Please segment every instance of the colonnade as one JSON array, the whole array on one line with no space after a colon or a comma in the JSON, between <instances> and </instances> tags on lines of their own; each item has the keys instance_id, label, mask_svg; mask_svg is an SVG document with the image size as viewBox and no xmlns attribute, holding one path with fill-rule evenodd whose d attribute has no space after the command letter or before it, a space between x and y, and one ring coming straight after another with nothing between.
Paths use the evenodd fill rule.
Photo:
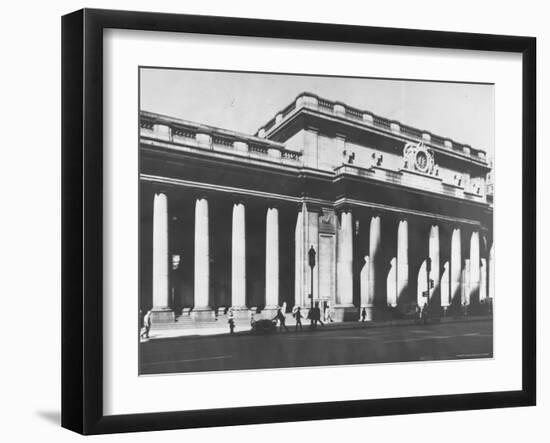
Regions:
<instances>
[{"instance_id":1,"label":"colonnade","mask_svg":"<svg viewBox=\"0 0 550 443\"><path fill-rule=\"evenodd\" d=\"M486 257L481 256L479 227L467 227L467 233L461 224L450 227L450 238L443 240L438 220L428 219L427 256L419 258L410 246L410 240L419 233L411 232L410 219L405 214L389 217L384 213L375 213L365 216L365 210L356 216L353 208L342 208L337 212L329 208L313 208L303 203L297 210L294 240L294 305L309 307L312 290L316 301L325 301L338 310L365 308L370 318L377 305L397 306L404 301L415 302L421 306L438 293L442 307L446 308L458 299L462 305L468 305L473 297L480 301L493 296L492 273L494 268L492 248L484 247ZM170 305L169 272L169 235L168 198L166 192L156 192L153 199L152 296L154 319L168 321L174 318ZM209 200L208 196L198 196L194 203L194 305L190 315L197 320L213 318L214 313L210 305L210 245ZM233 204L231 226L231 305L234 310L248 312L247 299L247 235L246 216L247 206L244 201L235 200ZM289 277L280 274L279 239L279 208L275 205L267 205L265 216L265 311L276 310L279 304L279 279ZM388 220L392 220L392 236L396 237L390 242L395 251L388 251L383 226ZM368 227L368 246L358 251L357 231ZM318 254L316 266L312 271L308 263L308 251L312 245ZM450 241L450 251L444 264L441 251L441 241ZM469 235L469 249L463 258L462 240ZM356 267L358 254L364 263L360 270ZM360 289L354 289L355 278Z\"/></svg>"}]
</instances>

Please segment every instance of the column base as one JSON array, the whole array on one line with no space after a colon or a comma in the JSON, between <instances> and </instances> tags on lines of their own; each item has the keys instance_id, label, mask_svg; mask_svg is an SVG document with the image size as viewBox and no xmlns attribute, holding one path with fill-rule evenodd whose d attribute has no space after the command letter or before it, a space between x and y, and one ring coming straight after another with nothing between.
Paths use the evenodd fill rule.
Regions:
<instances>
[{"instance_id":1,"label":"column base","mask_svg":"<svg viewBox=\"0 0 550 443\"><path fill-rule=\"evenodd\" d=\"M277 312L279 308L278 306L266 306L261 312L262 318L272 320L277 314Z\"/></svg>"},{"instance_id":2,"label":"column base","mask_svg":"<svg viewBox=\"0 0 550 443\"><path fill-rule=\"evenodd\" d=\"M215 312L209 307L197 307L199 308L195 308L191 311L190 315L193 321L198 322L203 322L214 321L216 320L215 316Z\"/></svg>"},{"instance_id":3,"label":"column base","mask_svg":"<svg viewBox=\"0 0 550 443\"><path fill-rule=\"evenodd\" d=\"M358 308L351 304L342 304L340 305L336 305L332 308L333 312L333 318L334 322L341 322L356 321L358 313Z\"/></svg>"},{"instance_id":4,"label":"column base","mask_svg":"<svg viewBox=\"0 0 550 443\"><path fill-rule=\"evenodd\" d=\"M171 309L167 308L165 309L153 309L151 312L151 324L166 323L170 323L175 321L175 314Z\"/></svg>"},{"instance_id":5,"label":"column base","mask_svg":"<svg viewBox=\"0 0 550 443\"><path fill-rule=\"evenodd\" d=\"M251 318L251 311L245 306L240 306L238 307L232 307L229 309L233 312L233 316L236 321L247 321L249 322Z\"/></svg>"}]
</instances>

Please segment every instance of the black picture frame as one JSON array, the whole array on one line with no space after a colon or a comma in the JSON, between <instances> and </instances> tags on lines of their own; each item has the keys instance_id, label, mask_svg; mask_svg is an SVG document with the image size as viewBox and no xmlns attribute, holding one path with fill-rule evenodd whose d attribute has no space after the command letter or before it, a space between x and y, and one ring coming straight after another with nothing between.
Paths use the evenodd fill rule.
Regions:
<instances>
[{"instance_id":1,"label":"black picture frame","mask_svg":"<svg viewBox=\"0 0 550 443\"><path fill-rule=\"evenodd\" d=\"M62 17L62 322L62 426L83 434L94 434L325 419L524 406L535 405L536 399L536 80L536 38L526 37L447 32L221 17L84 9ZM522 319L522 389L515 391L478 393L267 406L106 416L103 412L103 339L102 335L103 233L102 224L103 166L103 31L108 28L307 40L508 52L521 54L523 74L522 121L523 220Z\"/></svg>"}]
</instances>

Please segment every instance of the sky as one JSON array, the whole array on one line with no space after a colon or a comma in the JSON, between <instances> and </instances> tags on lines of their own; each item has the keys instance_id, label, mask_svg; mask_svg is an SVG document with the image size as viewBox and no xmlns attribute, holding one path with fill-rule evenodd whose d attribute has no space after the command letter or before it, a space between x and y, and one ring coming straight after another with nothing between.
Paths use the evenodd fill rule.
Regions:
<instances>
[{"instance_id":1,"label":"sky","mask_svg":"<svg viewBox=\"0 0 550 443\"><path fill-rule=\"evenodd\" d=\"M307 91L332 101L340 101L358 109L368 111L413 127L424 130L485 151L493 158L494 148L494 85L400 80L296 75L152 68L141 68L140 73L140 109L248 134L253 134L302 92Z\"/></svg>"}]
</instances>

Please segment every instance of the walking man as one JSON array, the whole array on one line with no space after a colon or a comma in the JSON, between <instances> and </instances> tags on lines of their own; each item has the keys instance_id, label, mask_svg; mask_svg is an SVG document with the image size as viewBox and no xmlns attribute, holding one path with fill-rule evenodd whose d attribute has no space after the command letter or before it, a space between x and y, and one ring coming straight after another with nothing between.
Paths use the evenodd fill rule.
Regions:
<instances>
[{"instance_id":1,"label":"walking man","mask_svg":"<svg viewBox=\"0 0 550 443\"><path fill-rule=\"evenodd\" d=\"M324 323L321 318L321 312L318 301L316 302L314 310L315 311L315 315L316 321L318 321L322 327L323 325L324 327Z\"/></svg>"},{"instance_id":2,"label":"walking man","mask_svg":"<svg viewBox=\"0 0 550 443\"><path fill-rule=\"evenodd\" d=\"M311 321L310 328L312 329L316 329L317 327L317 323L320 323L322 327L324 324L321 319L321 313L318 302L316 302L314 308L310 310Z\"/></svg>"},{"instance_id":3,"label":"walking man","mask_svg":"<svg viewBox=\"0 0 550 443\"><path fill-rule=\"evenodd\" d=\"M149 338L149 333L151 325L151 310L149 310L145 315L143 319L143 328L141 334L140 333L140 338Z\"/></svg>"},{"instance_id":4,"label":"walking man","mask_svg":"<svg viewBox=\"0 0 550 443\"><path fill-rule=\"evenodd\" d=\"M228 322L230 330L230 334L234 334L235 325L234 314L233 316L233 311L230 311Z\"/></svg>"},{"instance_id":5,"label":"walking man","mask_svg":"<svg viewBox=\"0 0 550 443\"><path fill-rule=\"evenodd\" d=\"M301 320L303 317L301 313L301 308L298 306L294 314L296 321L295 331L298 331L298 327L299 327L301 332L303 329Z\"/></svg>"},{"instance_id":6,"label":"walking man","mask_svg":"<svg viewBox=\"0 0 550 443\"><path fill-rule=\"evenodd\" d=\"M286 331L288 331L288 329L286 325L286 318L282 311L280 307L277 310L277 314L274 319L276 322L278 319L280 326L280 331L281 333L284 327L285 332Z\"/></svg>"}]
</instances>

